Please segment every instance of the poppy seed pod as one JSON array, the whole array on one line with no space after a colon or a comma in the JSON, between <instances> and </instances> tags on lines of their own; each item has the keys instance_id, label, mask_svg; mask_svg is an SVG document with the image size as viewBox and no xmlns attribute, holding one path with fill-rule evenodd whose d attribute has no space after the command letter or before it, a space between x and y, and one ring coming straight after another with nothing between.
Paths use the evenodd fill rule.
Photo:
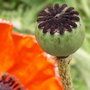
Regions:
<instances>
[{"instance_id":1,"label":"poppy seed pod","mask_svg":"<svg viewBox=\"0 0 90 90\"><path fill-rule=\"evenodd\" d=\"M57 4L47 7L39 13L36 26L36 34L35 32L36 38L38 42L42 48L44 50L48 53L55 56L64 57L68 56L72 54L78 49L79 49L83 42L85 34L84 31L84 27L79 16L79 13L76 11L75 11L73 7L68 7L67 4L59 5L60 4Z\"/></svg>"}]
</instances>

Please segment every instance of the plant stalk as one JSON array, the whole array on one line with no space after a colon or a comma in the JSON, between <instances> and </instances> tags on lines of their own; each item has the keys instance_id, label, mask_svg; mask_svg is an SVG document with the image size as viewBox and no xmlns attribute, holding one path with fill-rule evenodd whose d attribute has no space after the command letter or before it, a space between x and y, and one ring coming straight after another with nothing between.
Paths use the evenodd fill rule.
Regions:
<instances>
[{"instance_id":1,"label":"plant stalk","mask_svg":"<svg viewBox=\"0 0 90 90\"><path fill-rule=\"evenodd\" d=\"M72 84L72 82L70 70L70 65L71 57L70 56L65 58L56 57L57 65L58 63L59 74L61 78L64 89L65 90L74 90Z\"/></svg>"}]
</instances>

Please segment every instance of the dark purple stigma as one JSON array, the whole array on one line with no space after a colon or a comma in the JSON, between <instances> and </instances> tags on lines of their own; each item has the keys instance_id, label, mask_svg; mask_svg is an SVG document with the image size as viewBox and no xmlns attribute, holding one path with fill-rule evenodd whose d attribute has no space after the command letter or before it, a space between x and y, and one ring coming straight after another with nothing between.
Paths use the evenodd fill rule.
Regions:
<instances>
[{"instance_id":1,"label":"dark purple stigma","mask_svg":"<svg viewBox=\"0 0 90 90\"><path fill-rule=\"evenodd\" d=\"M64 31L68 31L71 32L73 28L76 28L77 26L76 22L79 22L80 21L79 14L77 11L75 11L73 7L68 7L67 4L64 4L60 6L59 4L55 4L54 6L50 6L46 8L39 13L37 21L39 25L38 24L38 28L43 30L43 33L51 32L49 33L52 34L52 35L57 32L57 33L64 34Z\"/></svg>"},{"instance_id":2,"label":"dark purple stigma","mask_svg":"<svg viewBox=\"0 0 90 90\"><path fill-rule=\"evenodd\" d=\"M14 77L6 73L5 73L1 75L0 76L0 90L24 90L22 86L21 86L19 82L16 81Z\"/></svg>"}]
</instances>

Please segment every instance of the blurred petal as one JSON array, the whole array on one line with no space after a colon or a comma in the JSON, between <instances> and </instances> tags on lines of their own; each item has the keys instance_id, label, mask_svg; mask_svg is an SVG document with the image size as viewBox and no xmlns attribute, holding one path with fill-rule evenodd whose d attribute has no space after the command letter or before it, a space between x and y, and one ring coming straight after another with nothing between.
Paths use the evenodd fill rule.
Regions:
<instances>
[{"instance_id":1,"label":"blurred petal","mask_svg":"<svg viewBox=\"0 0 90 90\"><path fill-rule=\"evenodd\" d=\"M59 90L63 90L62 87L60 80L60 78L56 76L55 71L55 61L47 54L41 49L36 40L34 36L32 35L23 35L16 33L12 33L12 25L9 23L5 21L0 20L0 72L7 72L13 75L20 80L21 83L25 86L27 90Z\"/></svg>"},{"instance_id":2,"label":"blurred petal","mask_svg":"<svg viewBox=\"0 0 90 90\"><path fill-rule=\"evenodd\" d=\"M44 81L40 84L40 82L38 85L38 82L34 82L33 84L29 85L28 84L29 88L29 89L34 90L63 90L61 86L61 84L57 78L53 77L51 78L50 78Z\"/></svg>"},{"instance_id":3,"label":"blurred petal","mask_svg":"<svg viewBox=\"0 0 90 90\"><path fill-rule=\"evenodd\" d=\"M47 87L51 89L47 89L50 90L62 90L62 85L60 84L59 83L56 79L57 77L55 75L55 69L54 71L55 65L54 60L53 60L49 57L47 56L49 55L44 52L43 51L39 46L36 41L34 36L30 35L30 36L21 35L16 33L13 33L13 39L15 47L15 52L16 50L15 57L16 62L13 66L8 72L9 72L19 78L19 79L25 86L27 89L29 86L29 89L35 90L34 88L38 89L36 90L41 90L41 88ZM52 89L51 86L54 88L55 89Z\"/></svg>"},{"instance_id":4,"label":"blurred petal","mask_svg":"<svg viewBox=\"0 0 90 90\"><path fill-rule=\"evenodd\" d=\"M5 21L0 19L0 72L6 71L7 70L12 66L14 61L13 61L12 57L13 59L13 51L12 53L13 49L13 45L11 33L12 29L12 25L9 23Z\"/></svg>"}]
</instances>

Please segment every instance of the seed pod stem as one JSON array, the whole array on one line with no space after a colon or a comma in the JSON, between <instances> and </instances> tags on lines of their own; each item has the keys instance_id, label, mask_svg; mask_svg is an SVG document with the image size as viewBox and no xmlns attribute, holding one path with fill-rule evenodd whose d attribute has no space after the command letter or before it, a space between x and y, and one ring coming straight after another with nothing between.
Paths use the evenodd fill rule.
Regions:
<instances>
[{"instance_id":1,"label":"seed pod stem","mask_svg":"<svg viewBox=\"0 0 90 90\"><path fill-rule=\"evenodd\" d=\"M71 56L65 58L61 58L55 57L55 58L57 62L59 71L59 74L61 78L64 89L65 90L74 90L72 83L72 81L70 71L70 66Z\"/></svg>"}]
</instances>

